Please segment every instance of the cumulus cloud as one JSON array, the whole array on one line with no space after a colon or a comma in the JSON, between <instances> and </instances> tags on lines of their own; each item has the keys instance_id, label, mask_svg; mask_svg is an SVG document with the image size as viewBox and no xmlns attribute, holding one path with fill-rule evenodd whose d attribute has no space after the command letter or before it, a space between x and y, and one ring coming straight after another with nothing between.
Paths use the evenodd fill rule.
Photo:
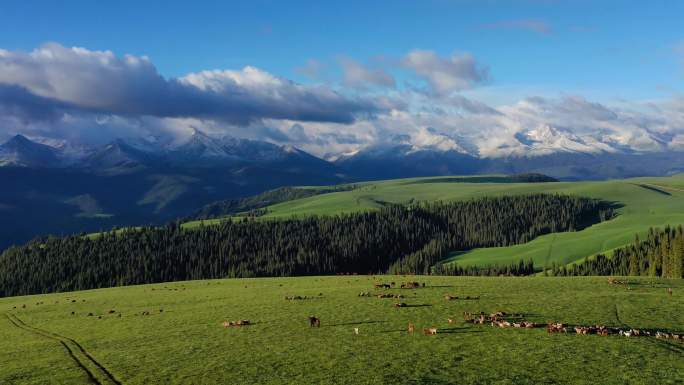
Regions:
<instances>
[{"instance_id":1,"label":"cumulus cloud","mask_svg":"<svg viewBox=\"0 0 684 385\"><path fill-rule=\"evenodd\" d=\"M551 26L546 22L542 20L530 19L522 19L518 20L506 20L493 23L485 24L481 25L480 28L485 29L507 29L505 30L515 29L524 30L546 35L551 34L552 30Z\"/></svg>"},{"instance_id":2,"label":"cumulus cloud","mask_svg":"<svg viewBox=\"0 0 684 385\"><path fill-rule=\"evenodd\" d=\"M397 63L424 83L425 89L395 86L396 80L381 68L370 68L349 58L341 62L344 77L340 84L328 86L305 86L250 66L235 70L201 71L170 79L162 77L147 57L117 56L108 51L93 51L48 44L30 52L0 51L0 140L17 133L99 143L118 137L166 138L181 141L196 128L216 136L228 135L294 145L321 157L353 152L365 147L401 144L442 150L449 149L486 157L543 154L560 147L575 151L643 151L684 150L684 98L676 97L668 101L643 104L626 102L615 105L591 101L575 94L557 97L531 97L504 105L491 106L463 92L488 80L488 70L467 53L443 57L431 51L412 50Z\"/></svg>"},{"instance_id":3,"label":"cumulus cloud","mask_svg":"<svg viewBox=\"0 0 684 385\"><path fill-rule=\"evenodd\" d=\"M67 109L72 107L67 103L63 103L56 100L35 95L30 92L25 88L20 86L0 84L0 116L11 116L19 120L27 122L34 120L49 121L59 118L62 110Z\"/></svg>"},{"instance_id":4,"label":"cumulus cloud","mask_svg":"<svg viewBox=\"0 0 684 385\"><path fill-rule=\"evenodd\" d=\"M457 91L465 90L485 81L488 79L488 69L478 64L472 55L468 54L455 54L450 57L440 57L435 52L426 50L413 50L406 55L402 60L402 65L407 68L415 72L415 74L427 82L430 88L430 91L438 95L447 95Z\"/></svg>"},{"instance_id":5,"label":"cumulus cloud","mask_svg":"<svg viewBox=\"0 0 684 385\"><path fill-rule=\"evenodd\" d=\"M350 58L344 57L339 59L340 64L342 68L344 76L344 83L349 86L357 88L365 88L369 86L377 86L395 88L395 81L394 77L382 69L371 69Z\"/></svg>"},{"instance_id":6,"label":"cumulus cloud","mask_svg":"<svg viewBox=\"0 0 684 385\"><path fill-rule=\"evenodd\" d=\"M240 70L203 71L175 79L164 79L148 58L126 55L119 57L108 51L92 51L82 48L68 48L52 42L28 53L20 52L0 51L0 84L23 88L37 97L58 102L84 111L125 115L167 117L191 117L217 119L242 124L265 118L350 123L359 115L377 113L381 108L372 101L342 95L327 87L319 86L307 87L273 75L253 67L246 67Z\"/></svg>"}]
</instances>

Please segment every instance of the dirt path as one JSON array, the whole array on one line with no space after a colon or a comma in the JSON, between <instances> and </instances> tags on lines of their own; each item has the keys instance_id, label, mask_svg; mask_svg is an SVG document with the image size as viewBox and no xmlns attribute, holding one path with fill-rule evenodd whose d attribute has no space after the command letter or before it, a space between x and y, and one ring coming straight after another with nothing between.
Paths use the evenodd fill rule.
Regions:
<instances>
[{"instance_id":1,"label":"dirt path","mask_svg":"<svg viewBox=\"0 0 684 385\"><path fill-rule=\"evenodd\" d=\"M122 383L116 379L110 371L100 363L86 350L76 341L70 338L45 330L33 327L25 323L15 315L11 314L5 314L7 318L15 327L58 342L64 347L69 355L75 362L86 374L90 383L98 385L121 385Z\"/></svg>"}]
</instances>

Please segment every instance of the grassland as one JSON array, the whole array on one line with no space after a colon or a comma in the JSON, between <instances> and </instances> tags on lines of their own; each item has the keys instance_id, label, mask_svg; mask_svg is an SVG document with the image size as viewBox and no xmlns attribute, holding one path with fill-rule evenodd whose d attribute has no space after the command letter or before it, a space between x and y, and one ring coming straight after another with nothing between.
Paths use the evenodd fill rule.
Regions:
<instances>
[{"instance_id":1,"label":"grassland","mask_svg":"<svg viewBox=\"0 0 684 385\"><path fill-rule=\"evenodd\" d=\"M684 382L684 342L658 340L654 338L565 334L547 335L544 329L502 329L462 323L463 311L520 313L534 322L553 320L574 324L600 324L684 332L684 281L630 279L630 285L608 285L605 278L554 278L392 277L340 276L330 277L272 278L183 282L0 299L0 337L3 341L0 357L0 384L77 384L90 382L86 371L78 362L91 372L98 383L145 384L550 384L680 384ZM404 294L408 308L392 308L393 299L357 297L359 292L373 291L372 282L400 281L409 279L427 283L427 287L414 290L391 289L387 292ZM408 321L420 328L438 327L437 336L410 335L405 331ZM239 328L222 328L222 320L250 319L255 325ZM314 314L323 320L321 329L310 329L306 316ZM445 294L480 296L479 300L444 300ZM286 295L310 296L313 300L285 301ZM665 287L674 287L674 295L666 295ZM458 318L458 323L447 324L447 317Z\"/></svg>"},{"instance_id":2,"label":"grassland","mask_svg":"<svg viewBox=\"0 0 684 385\"><path fill-rule=\"evenodd\" d=\"M620 206L617 218L577 232L559 233L542 236L526 244L502 248L485 248L462 252L455 250L449 259L463 265L485 265L494 263L505 264L522 259L533 259L536 266L542 267L554 263L572 263L600 252L605 252L633 241L635 234L643 234L651 227L684 224L684 173L672 177L640 178L594 182L524 183L483 183L479 179L474 183L463 183L468 177L420 178L364 183L354 190L327 194L282 203L268 207L269 212L262 219L275 219L311 215L329 215L379 209L385 202L404 203L415 201L443 201L464 200L485 196L538 193L557 193L584 196L614 202ZM200 222L189 222L184 226L191 228L198 226ZM221 219L203 222L207 224L218 223Z\"/></svg>"}]
</instances>

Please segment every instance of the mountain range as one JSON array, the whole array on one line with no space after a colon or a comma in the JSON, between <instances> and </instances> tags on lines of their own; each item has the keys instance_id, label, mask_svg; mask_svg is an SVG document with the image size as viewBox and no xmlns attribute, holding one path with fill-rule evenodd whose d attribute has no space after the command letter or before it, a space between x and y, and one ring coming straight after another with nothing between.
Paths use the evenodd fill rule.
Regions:
<instances>
[{"instance_id":1,"label":"mountain range","mask_svg":"<svg viewBox=\"0 0 684 385\"><path fill-rule=\"evenodd\" d=\"M654 141L662 145L651 152L640 151L620 143L610 136L579 136L565 130L546 126L515 135L515 141L502 146L496 156L484 156L484 151L466 138L450 135L428 128L414 136L402 135L391 138L385 143L368 146L351 153L332 155L322 159L292 146L226 136L216 137L197 130L181 142L156 138L127 138L96 146L73 142L16 135L0 146L0 230L0 249L12 244L23 242L35 236L52 233L60 234L107 229L115 226L159 224L188 215L212 202L249 196L282 186L309 185L326 185L365 180L440 175L540 173L564 180L620 178L647 175L667 175L684 171L684 153L667 149L666 139L654 137Z\"/></svg>"}]
</instances>

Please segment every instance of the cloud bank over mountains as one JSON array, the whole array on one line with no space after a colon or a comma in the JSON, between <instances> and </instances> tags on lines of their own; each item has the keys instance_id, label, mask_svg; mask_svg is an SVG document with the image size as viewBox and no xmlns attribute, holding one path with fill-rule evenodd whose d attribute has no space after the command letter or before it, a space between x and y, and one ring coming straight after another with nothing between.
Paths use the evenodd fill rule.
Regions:
<instances>
[{"instance_id":1,"label":"cloud bank over mountains","mask_svg":"<svg viewBox=\"0 0 684 385\"><path fill-rule=\"evenodd\" d=\"M339 81L304 85L253 67L198 71L175 79L162 76L149 58L129 55L118 56L109 51L96 51L50 43L29 52L0 50L0 141L18 133L28 136L101 143L120 137L187 137L197 129L218 135L228 135L294 145L320 156L335 157L368 148L387 146L400 142L416 148L459 152L481 157L541 155L559 151L594 153L674 151L684 150L684 97L654 103L623 102L610 106L588 100L580 95L563 95L559 97L531 96L510 104L494 106L467 96L469 90L488 84L491 80L489 68L467 52L444 56L428 50L413 50L401 57L370 65L343 56L338 61L341 76ZM325 66L313 59L297 70L313 79L319 78ZM544 33L543 26L524 24L530 28Z\"/></svg>"}]
</instances>

